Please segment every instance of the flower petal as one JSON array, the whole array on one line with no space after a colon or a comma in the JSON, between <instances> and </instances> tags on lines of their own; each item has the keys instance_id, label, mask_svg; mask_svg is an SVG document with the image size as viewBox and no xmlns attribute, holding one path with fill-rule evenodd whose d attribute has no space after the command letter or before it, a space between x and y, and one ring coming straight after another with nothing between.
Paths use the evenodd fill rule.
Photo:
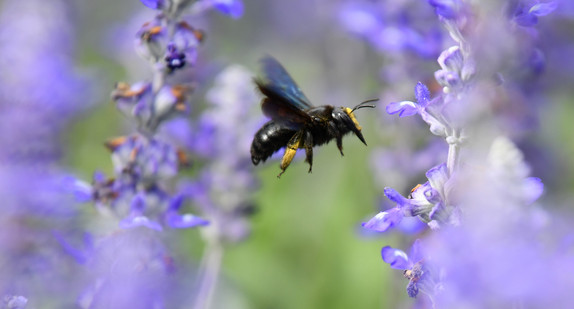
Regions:
<instances>
[{"instance_id":1,"label":"flower petal","mask_svg":"<svg viewBox=\"0 0 574 309\"><path fill-rule=\"evenodd\" d=\"M412 246L408 256L409 256L409 258L412 263L416 263L422 260L424 256L423 255L423 251L420 239L416 239Z\"/></svg>"},{"instance_id":2,"label":"flower petal","mask_svg":"<svg viewBox=\"0 0 574 309\"><path fill-rule=\"evenodd\" d=\"M444 163L429 169L426 173L426 177L427 177L432 188L439 192L442 192L442 187L443 189L444 185L449 178L449 175L447 167L445 163Z\"/></svg>"},{"instance_id":3,"label":"flower petal","mask_svg":"<svg viewBox=\"0 0 574 309\"><path fill-rule=\"evenodd\" d=\"M538 3L534 5L530 8L528 12L531 14L538 16L543 16L547 15L551 13L556 9L558 5L556 1L552 1L550 2L542 3Z\"/></svg>"},{"instance_id":4,"label":"flower petal","mask_svg":"<svg viewBox=\"0 0 574 309\"><path fill-rule=\"evenodd\" d=\"M380 212L367 222L361 224L364 228L372 230L379 232L384 232L390 228L395 226L400 223L404 216L403 212L400 208L396 207L384 212Z\"/></svg>"},{"instance_id":5,"label":"flower petal","mask_svg":"<svg viewBox=\"0 0 574 309\"><path fill-rule=\"evenodd\" d=\"M541 180L540 178L534 177L529 177L525 179L524 184L524 196L526 196L527 203L531 203L535 201L543 194L544 190L544 185Z\"/></svg>"},{"instance_id":6,"label":"flower petal","mask_svg":"<svg viewBox=\"0 0 574 309\"><path fill-rule=\"evenodd\" d=\"M164 4L164 0L140 0L144 5L152 9L160 9L162 8Z\"/></svg>"},{"instance_id":7,"label":"flower petal","mask_svg":"<svg viewBox=\"0 0 574 309\"><path fill-rule=\"evenodd\" d=\"M409 209L413 207L410 200L406 198L392 188L388 187L387 187L385 188L384 189L384 193L386 197L397 204L398 208L405 208ZM402 209L403 211L406 209Z\"/></svg>"},{"instance_id":8,"label":"flower petal","mask_svg":"<svg viewBox=\"0 0 574 309\"><path fill-rule=\"evenodd\" d=\"M211 0L211 5L219 11L225 15L229 16L235 19L239 18L243 15L244 9L243 2L240 0Z\"/></svg>"},{"instance_id":9,"label":"flower petal","mask_svg":"<svg viewBox=\"0 0 574 309\"><path fill-rule=\"evenodd\" d=\"M391 246L386 246L381 249L381 254L383 261L389 264L392 268L399 269L408 269L412 266L407 255L404 251L390 247Z\"/></svg>"},{"instance_id":10,"label":"flower petal","mask_svg":"<svg viewBox=\"0 0 574 309\"><path fill-rule=\"evenodd\" d=\"M141 215L137 216L131 216L125 219L121 220L119 224L120 228L127 229L133 228L136 227L143 226L154 230L161 231L163 230L162 226L158 222L151 220L148 217Z\"/></svg>"},{"instance_id":11,"label":"flower petal","mask_svg":"<svg viewBox=\"0 0 574 309\"><path fill-rule=\"evenodd\" d=\"M421 82L418 82L416 86L415 87L415 96L419 105L422 107L426 106L430 100L430 92L427 86Z\"/></svg>"},{"instance_id":12,"label":"flower petal","mask_svg":"<svg viewBox=\"0 0 574 309\"><path fill-rule=\"evenodd\" d=\"M174 211L171 211L166 214L166 220L168 225L173 228L189 228L197 226L204 226L209 224L209 221L199 217L192 214L185 214L181 215Z\"/></svg>"},{"instance_id":13,"label":"flower petal","mask_svg":"<svg viewBox=\"0 0 574 309\"><path fill-rule=\"evenodd\" d=\"M410 116L417 114L419 111L419 105L411 101L402 101L400 102L393 102L387 105L386 108L386 112L391 115L398 113L399 113L399 117Z\"/></svg>"}]
</instances>

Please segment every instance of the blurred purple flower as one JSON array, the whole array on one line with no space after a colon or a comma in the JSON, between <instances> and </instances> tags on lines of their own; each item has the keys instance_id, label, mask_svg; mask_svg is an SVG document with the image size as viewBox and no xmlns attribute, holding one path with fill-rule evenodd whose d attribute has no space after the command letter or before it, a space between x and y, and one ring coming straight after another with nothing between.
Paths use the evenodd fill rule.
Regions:
<instances>
[{"instance_id":1,"label":"blurred purple flower","mask_svg":"<svg viewBox=\"0 0 574 309\"><path fill-rule=\"evenodd\" d=\"M259 124L259 120L249 113L250 108L257 100L251 84L251 73L241 66L234 65L227 68L217 76L214 87L207 92L207 99L212 103L211 107L202 114L193 140L192 151L210 160L206 165L196 180L185 187L188 195L204 212L214 228L218 229L223 238L233 241L238 241L249 235L249 228L244 218L249 214L242 211L251 204L251 193L258 185L254 174L249 151L252 137Z\"/></svg>"},{"instance_id":2,"label":"blurred purple flower","mask_svg":"<svg viewBox=\"0 0 574 309\"><path fill-rule=\"evenodd\" d=\"M157 9L155 10L161 9L165 6L164 5L165 0L140 0L144 5L152 9Z\"/></svg>"},{"instance_id":3,"label":"blurred purple flower","mask_svg":"<svg viewBox=\"0 0 574 309\"><path fill-rule=\"evenodd\" d=\"M67 261L51 231L78 224L78 211L62 187L64 172L60 166L61 150L61 135L73 119L93 105L99 98L88 83L96 81L78 74L73 60L75 27L70 20L71 3L67 1L21 1L7 0L0 4L0 91L0 186L2 221L0 228L0 294L0 308L23 308L28 305L35 307L50 303L54 307L66 307L72 302L79 278L74 265Z\"/></svg>"},{"instance_id":4,"label":"blurred purple flower","mask_svg":"<svg viewBox=\"0 0 574 309\"><path fill-rule=\"evenodd\" d=\"M378 50L386 52L394 52L411 51L424 58L436 57L440 49L442 38L437 28L426 22L432 13L424 8L408 1L400 4L378 3L361 1L357 2L345 2L339 11L339 19L344 28L353 34L365 39Z\"/></svg>"},{"instance_id":5,"label":"blurred purple flower","mask_svg":"<svg viewBox=\"0 0 574 309\"><path fill-rule=\"evenodd\" d=\"M381 251L381 255L384 262L388 263L392 268L404 270L404 275L409 281L406 289L409 296L414 298L418 296L419 291L429 295L431 297L441 289L441 284L436 280L437 274L433 274L428 266L428 262L424 257L420 239L416 239L412 246L409 254L407 255L404 251L387 246L383 247Z\"/></svg>"},{"instance_id":6,"label":"blurred purple flower","mask_svg":"<svg viewBox=\"0 0 574 309\"><path fill-rule=\"evenodd\" d=\"M461 8L464 4L464 1L458 0L428 0L428 3L434 8L437 15L444 18L449 19L456 19Z\"/></svg>"},{"instance_id":7,"label":"blurred purple flower","mask_svg":"<svg viewBox=\"0 0 574 309\"><path fill-rule=\"evenodd\" d=\"M557 9L558 5L557 1L540 2L536 1L537 2L524 3L520 0L514 9L514 13L512 17L513 21L519 25L525 27L532 27L538 23L538 17L547 15L551 13Z\"/></svg>"},{"instance_id":8,"label":"blurred purple flower","mask_svg":"<svg viewBox=\"0 0 574 309\"><path fill-rule=\"evenodd\" d=\"M225 15L235 19L241 18L244 12L244 6L242 0L199 0L194 3L191 7L191 12L194 14L201 14L206 11L214 9Z\"/></svg>"}]
</instances>

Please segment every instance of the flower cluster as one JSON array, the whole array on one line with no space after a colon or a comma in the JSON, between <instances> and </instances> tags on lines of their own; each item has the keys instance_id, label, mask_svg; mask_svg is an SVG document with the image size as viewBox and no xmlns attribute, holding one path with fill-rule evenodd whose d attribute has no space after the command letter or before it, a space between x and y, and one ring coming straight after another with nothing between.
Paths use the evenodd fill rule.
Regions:
<instances>
[{"instance_id":1,"label":"flower cluster","mask_svg":"<svg viewBox=\"0 0 574 309\"><path fill-rule=\"evenodd\" d=\"M542 257L542 252L549 249L543 242L532 248L525 245L527 239L558 236L544 227L548 216L533 203L541 196L544 186L539 178L528 177L529 169L520 151L508 138L492 129L492 122L485 118L491 114L492 101L499 100L506 89L500 78L514 77L508 67L497 69L500 58L484 55L481 45L485 43L482 34L490 25L485 21L477 22L478 17L489 18L488 22L503 26L501 32L511 38L515 24L524 27L533 27L540 16L548 15L557 7L554 2L528 4L519 2L508 19L494 8L473 6L468 1L440 1L428 0L455 44L445 49L438 57L439 70L434 73L435 81L443 88L436 94L420 81L415 87L415 101L392 102L385 107L388 114L403 117L419 115L429 127L432 134L444 139L449 146L446 161L426 171L427 182L414 187L406 198L391 187L384 188L384 195L397 206L378 214L363 224L365 228L379 232L384 232L399 225L404 217L417 217L434 231L415 241L411 255L386 245L381 252L383 260L393 268L403 269L408 280L407 295L415 297L421 292L427 295L436 307L456 307L463 304L478 308L486 306L503 306L532 300L536 305L549 305L555 303L554 297L568 299L566 293L556 292L535 296L538 285L525 283L537 277L546 277L567 284L572 280L553 274L543 274L544 265L553 273L552 261L563 261L568 258L554 249L555 255ZM519 52L523 42L502 42L501 53ZM541 267L508 279L500 278L497 272L510 273L529 266ZM529 264L517 263L519 256L528 256L538 260ZM511 250L519 255L503 256ZM489 145L489 153L480 150ZM572 263L563 266L570 269Z\"/></svg>"},{"instance_id":2,"label":"flower cluster","mask_svg":"<svg viewBox=\"0 0 574 309\"><path fill-rule=\"evenodd\" d=\"M106 223L104 228L87 235L80 246L72 246L68 236L57 232L56 237L66 251L80 263L88 265L92 271L88 276L88 287L78 299L79 306L83 308L118 307L157 308L185 302L193 293L169 288L181 279L173 273L174 261L159 233L167 228L178 229L210 225L210 221L188 212L192 201L196 204L199 194L188 189L186 185L175 185L174 180L183 169L191 166L187 150L175 145L161 130L174 119L190 113L190 95L193 89L190 83L176 82L176 71L195 66L199 47L204 37L204 32L191 26L183 17L184 11L199 15L211 7L237 19L242 13L242 3L238 1L207 1L163 0L159 1L142 1L144 5L155 10L157 14L153 20L144 24L136 34L135 47L138 54L149 63L152 73L151 79L132 83L118 82L111 95L118 109L136 128L135 133L110 139L104 144L111 154L114 171L114 177L107 177L100 172L94 173L92 184L73 178L68 178L66 184L80 202L93 202ZM211 217L210 213L199 207L195 210L200 210L204 216ZM206 139L207 135L195 138Z\"/></svg>"}]
</instances>

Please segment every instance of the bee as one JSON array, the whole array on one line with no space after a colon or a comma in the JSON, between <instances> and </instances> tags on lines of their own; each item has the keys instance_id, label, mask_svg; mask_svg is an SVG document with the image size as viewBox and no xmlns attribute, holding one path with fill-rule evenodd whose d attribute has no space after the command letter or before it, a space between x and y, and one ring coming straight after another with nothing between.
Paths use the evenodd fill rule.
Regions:
<instances>
[{"instance_id":1,"label":"bee","mask_svg":"<svg viewBox=\"0 0 574 309\"><path fill-rule=\"evenodd\" d=\"M260 106L264 115L272 119L260 128L255 135L251 147L251 158L254 165L264 161L284 146L285 151L280 164L281 172L276 177L280 178L292 161L298 149L304 148L309 166L308 172L312 173L313 153L313 147L325 144L334 139L342 156L343 152L342 137L351 131L367 146L366 142L361 132L361 128L353 112L358 109L368 107L372 108L376 107L367 103L379 100L377 99L364 101L351 109L347 107L335 107L331 105L313 106L280 63L275 59L268 56L261 60L264 78L255 78L254 82L264 96Z\"/></svg>"}]
</instances>

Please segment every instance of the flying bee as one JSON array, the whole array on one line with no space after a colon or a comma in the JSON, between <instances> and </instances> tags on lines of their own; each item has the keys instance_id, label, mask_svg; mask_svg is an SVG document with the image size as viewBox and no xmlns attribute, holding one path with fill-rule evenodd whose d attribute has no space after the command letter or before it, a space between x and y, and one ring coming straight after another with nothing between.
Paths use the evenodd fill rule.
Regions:
<instances>
[{"instance_id":1,"label":"flying bee","mask_svg":"<svg viewBox=\"0 0 574 309\"><path fill-rule=\"evenodd\" d=\"M286 147L280 165L282 171L278 174L278 178L283 174L290 164L299 148L305 148L306 160L309 164L309 174L312 170L313 156L313 146L326 144L335 138L339 152L343 155L342 137L351 131L366 145L365 140L361 132L361 128L353 112L358 109L368 107L372 108L376 106L368 104L379 99L365 101L352 108L345 107L336 107L329 105L313 106L287 72L277 60L271 57L266 57L261 60L263 69L264 79L255 78L254 82L264 96L261 105L264 115L271 118L255 135L251 147L251 156L254 166L264 161L281 148Z\"/></svg>"}]
</instances>

